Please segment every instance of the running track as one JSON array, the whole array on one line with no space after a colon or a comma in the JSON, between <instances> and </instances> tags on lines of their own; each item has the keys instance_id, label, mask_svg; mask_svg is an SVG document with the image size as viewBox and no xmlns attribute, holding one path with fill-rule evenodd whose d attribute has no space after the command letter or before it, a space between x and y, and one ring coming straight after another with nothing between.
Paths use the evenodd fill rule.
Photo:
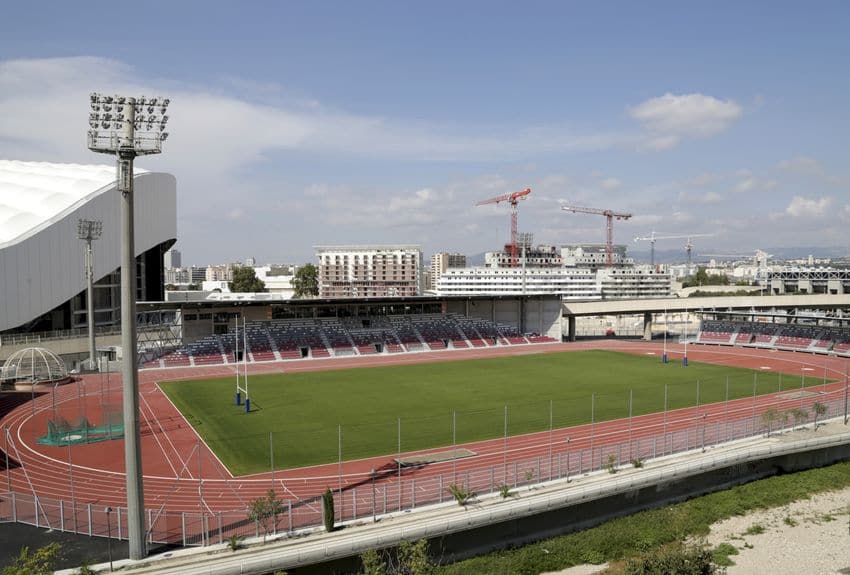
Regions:
<instances>
[{"instance_id":1,"label":"running track","mask_svg":"<svg viewBox=\"0 0 850 575\"><path fill-rule=\"evenodd\" d=\"M416 493L416 483L436 491L435 477L458 477L488 469L493 483L493 468L498 469L504 482L511 482L510 468L515 462L542 461L535 472L540 479L555 475L555 460L561 477L565 454L567 474L589 468L594 452L600 452L595 464L599 466L606 445L636 445L641 458L650 455L649 440L662 435L665 449L668 433L690 429L709 429L709 443L723 441L722 429L736 412L741 419L765 410L767 405L778 408L801 406L801 398L766 396L669 411L664 422L661 413L564 429L486 441L459 446L475 452L477 456L402 470L406 486L414 479L412 490L398 493L395 455L276 472L233 478L157 386L157 382L175 379L203 378L233 374L232 366L199 367L140 371L140 402L145 504L148 509L191 513L244 512L248 502L274 487L282 498L319 511L311 501L328 487L345 490L360 484L360 510L374 505L372 485L395 505L410 507L412 502L444 495ZM38 446L34 439L43 434L54 403L50 393L37 397L34 411L30 402L13 409L0 423L9 433L9 444L0 444L19 465L1 475L0 489L86 505L119 507L126 505L122 440L67 447ZM603 340L590 342L490 348L371 357L362 357L249 364L250 373L275 373L454 360L522 354L601 349L661 356L661 344L646 342ZM758 349L688 345L688 360L787 373L790 379L807 368L807 377L821 381L825 373L830 380L842 380L847 368L847 358ZM83 382L59 387L55 399L59 412L78 412L81 397L90 420L98 421L102 402L120 404L120 374L111 374L108 386L101 375L86 376ZM806 400L808 408L812 402L843 399L844 384L840 382L815 388L818 394ZM671 361L680 361L683 346L668 343L667 348ZM381 470L378 479L370 486L370 469Z\"/></svg>"}]
</instances>

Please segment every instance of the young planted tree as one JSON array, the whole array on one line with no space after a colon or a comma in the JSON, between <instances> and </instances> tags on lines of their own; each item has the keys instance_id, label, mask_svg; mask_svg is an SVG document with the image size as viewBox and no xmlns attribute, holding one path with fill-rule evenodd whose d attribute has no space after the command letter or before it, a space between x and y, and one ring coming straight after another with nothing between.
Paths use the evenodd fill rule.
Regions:
<instances>
[{"instance_id":1,"label":"young planted tree","mask_svg":"<svg viewBox=\"0 0 850 575\"><path fill-rule=\"evenodd\" d=\"M788 412L794 420L794 429L808 418L808 412L801 408L794 408L788 411Z\"/></svg>"},{"instance_id":2,"label":"young planted tree","mask_svg":"<svg viewBox=\"0 0 850 575\"><path fill-rule=\"evenodd\" d=\"M828 410L827 406L820 402L815 402L812 407L812 411L814 412L814 430L816 431L818 427L818 417L826 414Z\"/></svg>"},{"instance_id":3,"label":"young planted tree","mask_svg":"<svg viewBox=\"0 0 850 575\"><path fill-rule=\"evenodd\" d=\"M252 500L249 504L249 510L248 517L259 525L263 531L263 541L265 542L267 535L276 528L277 520L278 515L283 512L283 502L278 497L274 491L270 489L265 496Z\"/></svg>"},{"instance_id":4,"label":"young planted tree","mask_svg":"<svg viewBox=\"0 0 850 575\"><path fill-rule=\"evenodd\" d=\"M324 525L327 532L332 532L335 528L335 515L333 494L329 487L323 494L322 497L323 521Z\"/></svg>"},{"instance_id":5,"label":"young planted tree","mask_svg":"<svg viewBox=\"0 0 850 575\"><path fill-rule=\"evenodd\" d=\"M777 421L780 417L778 410L774 408L771 408L763 412L761 417L762 421L767 427L767 431L766 436L769 437L772 431L773 424Z\"/></svg>"}]
</instances>

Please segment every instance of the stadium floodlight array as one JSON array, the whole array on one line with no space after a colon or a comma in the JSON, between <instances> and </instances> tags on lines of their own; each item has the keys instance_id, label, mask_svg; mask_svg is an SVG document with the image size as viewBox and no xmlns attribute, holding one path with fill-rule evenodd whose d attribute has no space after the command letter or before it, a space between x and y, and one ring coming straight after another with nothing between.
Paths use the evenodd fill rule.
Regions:
<instances>
[{"instance_id":1,"label":"stadium floodlight array","mask_svg":"<svg viewBox=\"0 0 850 575\"><path fill-rule=\"evenodd\" d=\"M77 238L86 242L85 267L85 272L87 283L87 317L89 348L89 369L94 371L96 364L95 325L94 296L94 292L93 288L94 280L92 241L100 238L102 234L102 221L98 220L78 219Z\"/></svg>"},{"instance_id":2,"label":"stadium floodlight array","mask_svg":"<svg viewBox=\"0 0 850 575\"><path fill-rule=\"evenodd\" d=\"M103 225L101 220L93 220L79 219L78 224L77 233L80 240L90 241L99 239L102 235L102 231Z\"/></svg>"},{"instance_id":3,"label":"stadium floodlight array","mask_svg":"<svg viewBox=\"0 0 850 575\"><path fill-rule=\"evenodd\" d=\"M156 154L161 152L162 144L167 138L169 133L165 131L169 117L166 113L170 100L166 98L140 96L139 98L107 95L92 93L90 97L90 106L88 140L88 147L93 151L103 153L117 153L131 150L136 155Z\"/></svg>"},{"instance_id":4,"label":"stadium floodlight array","mask_svg":"<svg viewBox=\"0 0 850 575\"><path fill-rule=\"evenodd\" d=\"M133 163L136 156L160 153L168 134L165 130L169 118L166 113L170 100L166 98L131 97L91 93L90 98L89 129L87 134L88 148L95 152L115 155L117 162L117 190L122 195L121 225L121 307L123 404L127 506L127 526L130 559L137 560L146 557L143 483L141 472L139 401L138 392L138 366L136 320L136 277L133 210Z\"/></svg>"}]
</instances>

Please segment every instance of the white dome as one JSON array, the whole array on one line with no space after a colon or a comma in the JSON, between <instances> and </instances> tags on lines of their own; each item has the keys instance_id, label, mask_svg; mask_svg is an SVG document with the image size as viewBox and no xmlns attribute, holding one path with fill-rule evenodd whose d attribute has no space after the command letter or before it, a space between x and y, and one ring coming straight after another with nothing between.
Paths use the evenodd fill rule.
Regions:
<instances>
[{"instance_id":1,"label":"white dome","mask_svg":"<svg viewBox=\"0 0 850 575\"><path fill-rule=\"evenodd\" d=\"M65 364L59 357L49 350L42 348L33 347L20 350L12 354L4 364L0 373L0 383L12 384L16 383L33 384L55 382L67 379L68 375Z\"/></svg>"}]
</instances>

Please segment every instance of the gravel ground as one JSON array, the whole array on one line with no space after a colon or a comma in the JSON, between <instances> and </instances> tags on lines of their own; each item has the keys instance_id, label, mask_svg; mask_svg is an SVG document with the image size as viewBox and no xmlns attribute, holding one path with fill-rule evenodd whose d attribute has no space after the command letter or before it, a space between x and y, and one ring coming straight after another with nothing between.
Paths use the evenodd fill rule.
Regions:
<instances>
[{"instance_id":1,"label":"gravel ground","mask_svg":"<svg viewBox=\"0 0 850 575\"><path fill-rule=\"evenodd\" d=\"M726 542L736 547L740 553L730 557L736 564L728 568L727 575L753 575L767 573L772 575L799 574L805 573L822 574L850 573L850 489L814 495L811 499L798 501L783 507L759 511L742 516L730 518L713 525L707 541L713 546ZM765 532L758 534L752 532L759 530L753 526L761 526ZM753 534L747 535L748 530Z\"/></svg>"},{"instance_id":2,"label":"gravel ground","mask_svg":"<svg viewBox=\"0 0 850 575\"><path fill-rule=\"evenodd\" d=\"M789 575L810 574L815 575L850 574L850 488L844 490L824 493L774 509L757 511L741 516L726 519L711 526L711 532L705 541L713 547L725 542L738 549L738 554L729 557L736 564L727 568L727 575ZM604 572L607 566L603 565L582 565L543 575L592 575ZM764 532L756 534L759 525Z\"/></svg>"}]
</instances>

